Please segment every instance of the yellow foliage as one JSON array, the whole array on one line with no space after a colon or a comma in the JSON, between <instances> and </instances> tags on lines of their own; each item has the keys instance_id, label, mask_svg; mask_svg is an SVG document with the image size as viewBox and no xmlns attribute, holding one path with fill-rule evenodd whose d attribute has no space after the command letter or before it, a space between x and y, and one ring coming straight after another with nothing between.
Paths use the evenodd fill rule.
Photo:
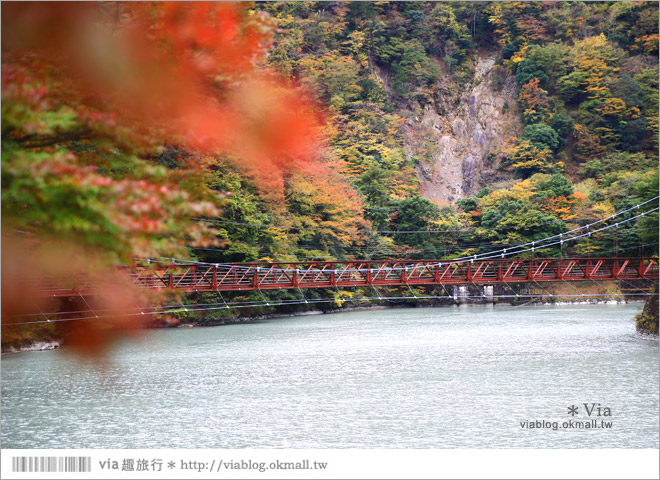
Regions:
<instances>
[{"instance_id":1,"label":"yellow foliage","mask_svg":"<svg viewBox=\"0 0 660 480\"><path fill-rule=\"evenodd\" d=\"M596 110L603 115L622 116L627 108L625 103L622 99L618 98L609 98L604 101L603 106L597 109Z\"/></svg>"},{"instance_id":2,"label":"yellow foliage","mask_svg":"<svg viewBox=\"0 0 660 480\"><path fill-rule=\"evenodd\" d=\"M596 36L587 37L580 41L576 42L573 48L573 53L580 55L593 55L594 53L602 51L611 47L608 45L608 41L605 35L602 33Z\"/></svg>"},{"instance_id":3,"label":"yellow foliage","mask_svg":"<svg viewBox=\"0 0 660 480\"><path fill-rule=\"evenodd\" d=\"M490 9L491 14L488 19L490 23L496 25L500 25L502 22L502 9L501 4L493 3L495 4L491 4Z\"/></svg>"},{"instance_id":4,"label":"yellow foliage","mask_svg":"<svg viewBox=\"0 0 660 480\"><path fill-rule=\"evenodd\" d=\"M576 199L581 200L588 198L589 194L598 187L596 180L591 178L585 180L574 185L574 195Z\"/></svg>"},{"instance_id":5,"label":"yellow foliage","mask_svg":"<svg viewBox=\"0 0 660 480\"><path fill-rule=\"evenodd\" d=\"M334 294L335 301L334 303L339 307L341 307L346 301L346 299L350 299L354 297L357 293L353 291L342 290L338 291Z\"/></svg>"},{"instance_id":6,"label":"yellow foliage","mask_svg":"<svg viewBox=\"0 0 660 480\"><path fill-rule=\"evenodd\" d=\"M604 200L604 201L597 203L593 205L592 209L594 213L597 218L605 218L611 216L615 214L615 207L611 204L609 200Z\"/></svg>"},{"instance_id":7,"label":"yellow foliage","mask_svg":"<svg viewBox=\"0 0 660 480\"><path fill-rule=\"evenodd\" d=\"M522 200L526 202L530 200L534 195L536 191L536 188L528 178L515 184L510 188L497 190L488 195L481 198L478 203L479 213L484 210L495 207L498 204L505 200Z\"/></svg>"},{"instance_id":8,"label":"yellow foliage","mask_svg":"<svg viewBox=\"0 0 660 480\"><path fill-rule=\"evenodd\" d=\"M525 42L521 48L511 57L511 63L515 64L519 63L526 58L526 53L528 49L529 45Z\"/></svg>"},{"instance_id":9,"label":"yellow foliage","mask_svg":"<svg viewBox=\"0 0 660 480\"><path fill-rule=\"evenodd\" d=\"M536 185L532 185L531 179L527 179L513 185L510 190L513 199L520 199L525 201L529 201L534 195L537 189Z\"/></svg>"},{"instance_id":10,"label":"yellow foliage","mask_svg":"<svg viewBox=\"0 0 660 480\"><path fill-rule=\"evenodd\" d=\"M548 148L542 148L524 139L515 147L507 149L508 157L511 163L511 168L532 171L549 171L554 169L563 167L563 163L559 162L553 162L552 151Z\"/></svg>"}]
</instances>

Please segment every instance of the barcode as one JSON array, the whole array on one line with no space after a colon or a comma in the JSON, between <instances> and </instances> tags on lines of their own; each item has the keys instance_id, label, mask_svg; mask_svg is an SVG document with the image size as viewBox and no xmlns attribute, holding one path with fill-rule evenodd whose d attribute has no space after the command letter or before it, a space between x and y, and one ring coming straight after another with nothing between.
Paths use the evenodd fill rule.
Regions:
<instances>
[{"instance_id":1,"label":"barcode","mask_svg":"<svg viewBox=\"0 0 660 480\"><path fill-rule=\"evenodd\" d=\"M12 472L91 472L91 457L76 456L68 457L42 456L22 456L18 457L12 457Z\"/></svg>"}]
</instances>

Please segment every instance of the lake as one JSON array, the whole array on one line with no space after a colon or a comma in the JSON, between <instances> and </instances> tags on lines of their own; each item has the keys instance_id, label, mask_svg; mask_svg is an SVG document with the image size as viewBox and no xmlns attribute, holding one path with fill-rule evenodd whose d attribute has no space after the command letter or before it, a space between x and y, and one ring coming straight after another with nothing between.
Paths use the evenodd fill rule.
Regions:
<instances>
[{"instance_id":1,"label":"lake","mask_svg":"<svg viewBox=\"0 0 660 480\"><path fill-rule=\"evenodd\" d=\"M634 318L642 304L552 306L471 306L373 310L273 319L259 322L215 327L150 330L141 340L122 343L107 364L84 364L62 351L26 352L2 357L2 448L658 448L658 341L636 337Z\"/></svg>"}]
</instances>

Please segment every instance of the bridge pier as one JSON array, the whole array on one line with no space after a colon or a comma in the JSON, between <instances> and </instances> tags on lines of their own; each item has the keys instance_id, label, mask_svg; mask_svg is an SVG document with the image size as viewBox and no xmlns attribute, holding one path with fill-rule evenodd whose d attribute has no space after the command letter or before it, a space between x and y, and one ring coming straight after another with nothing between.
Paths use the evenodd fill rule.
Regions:
<instances>
[{"instance_id":1,"label":"bridge pier","mask_svg":"<svg viewBox=\"0 0 660 480\"><path fill-rule=\"evenodd\" d=\"M465 303L469 303L471 293L474 302L480 303L485 300L486 302L493 303L494 293L494 286L492 285L477 286L463 285L453 285L453 298L455 302L460 304ZM483 300L479 300L480 293Z\"/></svg>"},{"instance_id":2,"label":"bridge pier","mask_svg":"<svg viewBox=\"0 0 660 480\"><path fill-rule=\"evenodd\" d=\"M493 298L494 286L492 285L485 285L483 288L483 294L487 301L491 303L493 302Z\"/></svg>"},{"instance_id":3,"label":"bridge pier","mask_svg":"<svg viewBox=\"0 0 660 480\"><path fill-rule=\"evenodd\" d=\"M467 301L468 293L468 287L465 285L454 285L453 288L453 295L454 301L460 303L464 303Z\"/></svg>"}]
</instances>

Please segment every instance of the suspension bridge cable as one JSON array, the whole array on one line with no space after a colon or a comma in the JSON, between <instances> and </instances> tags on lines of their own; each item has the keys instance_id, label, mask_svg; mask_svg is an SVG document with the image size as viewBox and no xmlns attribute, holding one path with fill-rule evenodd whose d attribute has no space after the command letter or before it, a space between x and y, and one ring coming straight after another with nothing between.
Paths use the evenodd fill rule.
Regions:
<instances>
[{"instance_id":1,"label":"suspension bridge cable","mask_svg":"<svg viewBox=\"0 0 660 480\"><path fill-rule=\"evenodd\" d=\"M272 302L254 302L249 304L235 305L228 308L232 309L245 308L253 308L265 306L278 306L299 305L319 303L330 303L335 302L339 299L331 298L325 298L323 299L312 299L305 302L298 299L288 301ZM143 315L137 312L118 315L104 315L58 319L8 323L3 326L49 323L92 320L109 319L120 317ZM441 296L437 295L412 296L367 297L342 298L342 302L371 301L411 300L434 299L453 299L454 297L450 295ZM612 293L597 293L595 294L568 294L554 295L553 298L574 298L578 297L583 298L610 297ZM199 308L186 308L185 312L209 311L227 309L227 305L218 303L208 305L221 305L223 306ZM518 294L514 295L496 295L497 298L535 298L548 296L544 294ZM182 309L179 307L151 313L157 315L175 313L180 313ZM624 294L624 296L658 296L659 292L651 293L632 293ZM460 298L465 298L484 299L483 295L467 295Z\"/></svg>"},{"instance_id":2,"label":"suspension bridge cable","mask_svg":"<svg viewBox=\"0 0 660 480\"><path fill-rule=\"evenodd\" d=\"M187 307L197 307L211 305L218 305L215 303L198 303L184 304L178 303L171 305L150 306L144 307L136 306L136 308L128 309L130 311L135 310L139 310L141 315L146 314L143 312L152 313L160 313L155 310L164 309L170 309L179 310L182 308L187 309ZM82 313L94 313L112 311L112 309L92 309L83 297L83 301L87 304L89 310L82 310L59 312L51 312L45 313L41 311L38 313L34 313L17 315L17 317L44 316L50 322L49 318L61 315L68 315ZM230 302L229 304L223 299L223 305L247 305L258 306L262 304L255 301L239 302ZM269 301L264 296L262 292L261 295L267 306ZM301 293L304 303L309 303L302 292ZM654 243L645 245L657 245L658 241ZM631 250L637 247L630 247ZM507 282L507 285L513 291ZM223 295L218 291L221 296Z\"/></svg>"},{"instance_id":3,"label":"suspension bridge cable","mask_svg":"<svg viewBox=\"0 0 660 480\"><path fill-rule=\"evenodd\" d=\"M17 317L43 316L48 317L52 317L58 315L67 315L81 313L112 311L112 309L92 309L87 303L89 310L82 310L61 312L35 313L17 315ZM214 303L201 303L181 304L180 303L171 305L148 307L143 307L137 306L136 308L127 310L139 310L142 312L150 310L155 310L163 308L172 308L177 309L181 308L194 307L209 305L217 305ZM255 301L250 301L246 302L230 302L229 305L244 304L253 304ZM305 303L308 303L299 286L298 288ZM644 244L644 246L650 246L657 245L658 241L651 244ZM265 298L263 292L260 291L262 298L268 302ZM223 304L228 305L224 298L223 299ZM513 291L507 282L504 283ZM631 247L628 249L634 249L637 247ZM537 284L540 288L545 290L544 288ZM589 279L593 282L596 283L593 279ZM219 289L218 293L222 296ZM146 312L150 314L155 312ZM572 285L570 286L577 291ZM565 280L561 279L566 283Z\"/></svg>"},{"instance_id":4,"label":"suspension bridge cable","mask_svg":"<svg viewBox=\"0 0 660 480\"><path fill-rule=\"evenodd\" d=\"M545 248L557 244L556 242L552 244L535 246L538 242L539 244L558 237L563 239L563 235L567 235L582 230L591 228L593 226L615 218L623 214L636 209L659 198L657 196L651 199L624 210L581 227L577 227L577 228L538 240L533 241L511 247L511 249L518 249L527 246L532 245L532 248ZM471 259L478 259L482 256L494 253L506 253L509 248L495 252L488 252L469 257L463 257L455 260L462 260L463 258L469 261ZM622 221L617 224L626 223L629 221L642 216L658 209L657 208L652 210L644 212L641 214ZM191 263L205 264L210 262L199 262L188 260L177 259L171 258L172 261L176 260ZM589 233L591 234L604 230L607 228L603 228ZM566 240L567 241L573 239L580 238L582 237L573 237ZM521 251L512 253L523 253Z\"/></svg>"},{"instance_id":5,"label":"suspension bridge cable","mask_svg":"<svg viewBox=\"0 0 660 480\"><path fill-rule=\"evenodd\" d=\"M559 242L555 242L547 245L540 245L535 248L544 248L568 241L576 240L611 228L615 228L619 225L633 220L654 211L658 210L660 208L656 208L642 213L635 216L612 225L606 226L594 231L590 231L584 234L566 239L562 238ZM495 259L498 257L482 258L477 258L481 255L477 255L470 257L465 257L462 259L457 259L449 260L435 264L420 266L415 266L409 267L404 265L403 267L392 267L391 270L413 270L419 268L429 268L430 266L448 264L464 263L468 261L472 262L476 259L482 260ZM528 249L517 251L507 252L507 248L503 250L509 255L530 251L534 251L534 247ZM203 262L185 261L188 262L205 265L217 266L221 266L221 264ZM346 272L355 271L361 272L366 271L373 271L373 269L352 269L342 271ZM264 270L271 271L273 270L278 271L294 271L291 269L282 269L264 268ZM68 314L95 311L88 306L89 310L85 311L71 312L67 312ZM250 266L245 267L251 269L255 267L258 271L260 267ZM342 270L331 270L325 272L337 272ZM498 252L490 252L484 255L491 255ZM223 265L226 267L235 267L235 265ZM504 252L499 256L504 259ZM558 237L556 235L552 237L547 237L550 239ZM649 246L657 244L657 242L653 244L649 244ZM520 247L530 244L530 243L519 246ZM44 315L43 313L33 315ZM83 301L87 303L84 298L83 296ZM163 309L168 307L159 307ZM47 314L51 316L56 314ZM173 307L179 308L178 305ZM637 207L632 207L631 210ZM538 242L543 242L540 239ZM192 304L195 305L202 305L200 304ZM533 245L536 242L532 242ZM137 309L144 310L139 308Z\"/></svg>"},{"instance_id":6,"label":"suspension bridge cable","mask_svg":"<svg viewBox=\"0 0 660 480\"><path fill-rule=\"evenodd\" d=\"M510 252L509 254L515 254L527 252L533 252L537 249L546 248L556 245L562 244L563 242L576 240L585 237L589 237L593 234L613 228L617 227L620 225L644 216L647 214L660 209L660 207L656 207L656 208L649 210L628 219L623 220L614 224L610 225L573 237L566 239L561 238L559 241L543 245L535 245L538 241L533 241L513 248L520 248L525 246L532 245L532 247L530 248L514 252ZM558 237L562 234L549 237L545 240ZM493 253L499 253L497 252L488 252L481 255L489 255ZM498 258L496 257L484 258L487 259ZM481 256L480 254L475 257ZM469 259L471 257L465 257ZM505 248L504 252L506 252Z\"/></svg>"},{"instance_id":7,"label":"suspension bridge cable","mask_svg":"<svg viewBox=\"0 0 660 480\"><path fill-rule=\"evenodd\" d=\"M611 216L572 230L544 238L497 251L456 258L421 266L414 266L393 267L393 270L412 270L450 264L473 262L477 260L490 260L527 252L533 252L538 249L546 248L582 238L613 228L649 214L660 209L657 207L611 225L607 225L596 230L589 230L594 225L607 221L636 208L636 206ZM149 259L136 257L135 260L150 262L156 260L156 264L161 260L191 264L231 268L237 265L220 262L201 262L197 261L164 257L157 257L157 259ZM245 265L247 269L259 269L263 268L270 271L293 272L294 269L271 268L261 267L257 265ZM563 239L564 235L586 229L587 233ZM546 244L543 243L556 238L561 240ZM356 269L355 271L367 271L371 269ZM336 263L353 263L348 261ZM650 200L638 205L642 205L651 201ZM278 262L282 263L297 263L295 262ZM530 248L523 249L531 244Z\"/></svg>"},{"instance_id":8,"label":"suspension bridge cable","mask_svg":"<svg viewBox=\"0 0 660 480\"><path fill-rule=\"evenodd\" d=\"M369 252L369 247L347 247L336 245L314 245L305 244L301 245L296 245L286 246L286 248L297 250L315 249L320 250L327 248L336 249L341 251L364 252L369 256L385 256L389 259L396 258L410 260L409 254L426 254L431 253L438 254L437 249L429 250L409 248L402 251L390 252ZM491 243L467 244L463 243L449 246L444 245L445 255L452 252L461 252L465 250L473 248L482 250L495 247L504 248L514 248L515 244L499 243ZM308 252L296 252L295 256L304 255L306 260L337 261L330 252L323 256ZM197 247L188 247L194 250L214 252L227 252L226 249L219 248ZM285 246L274 244L261 244L247 243L247 245L257 247L283 247ZM637 228L636 232L657 231L657 228ZM643 246L651 246L651 244L641 245L640 242L639 249ZM246 242L239 242L239 244L246 244ZM269 255L273 253L263 253Z\"/></svg>"},{"instance_id":9,"label":"suspension bridge cable","mask_svg":"<svg viewBox=\"0 0 660 480\"><path fill-rule=\"evenodd\" d=\"M421 266L414 266L392 267L391 270L412 270L434 266L472 262L476 260L490 260L550 247L559 244L584 238L629 222L660 209L657 207L634 216L592 231L590 228L601 223L612 220L625 213L638 209L642 206L658 199L657 196L651 199L610 216L566 232L500 250L438 262ZM87 313L95 313L94 317L80 317L65 319L54 319L46 318L46 320L8 324L13 325L37 323L42 323L116 317L116 315L98 315L102 310L94 310L88 305L89 311L64 312L60 314ZM269 304L265 297L266 303L246 302L239 302L231 308L247 308L268 305L294 305L303 303L299 301L285 301ZM233 264L225 264L213 262L201 262L163 257L159 258L169 261L178 261L184 264L195 264L220 267L237 267ZM150 312L160 314L180 311L181 307L187 310L187 305L174 305L172 306L146 307L147 310L162 310L157 312ZM403 299L412 297L382 297L363 297L364 300L384 300ZM348 272L355 271L360 272L373 271L373 269L363 269L359 268L344 270L326 270L326 272ZM295 269L267 268L261 267L265 271L291 272ZM315 299L308 301L306 298L304 303L315 303L331 301L335 299ZM586 233L566 238L563 237L577 232L587 229ZM243 268L260 270L259 266L247 265ZM130 313L125 315L144 315L144 309L139 308L140 313ZM562 295L562 297L578 296L583 297L590 294ZM203 311L208 309L202 308L193 308L188 311ZM218 304L190 304L195 307ZM377 233L403 233L394 231L380 231ZM430 296L416 298L448 298L446 297ZM151 262L152 259L137 258L137 260ZM40 312L39 316L57 315ZM550 243L544 243L557 238L560 240ZM429 230L415 232L415 233L434 232ZM438 233L445 233L451 230L439 230ZM350 261L340 261L336 263L354 263ZM610 296L607 294L597 294L593 296ZM358 298L344 301L358 301L362 299ZM226 302L222 308L229 308ZM284 263L297 263L295 262L280 262Z\"/></svg>"}]
</instances>

